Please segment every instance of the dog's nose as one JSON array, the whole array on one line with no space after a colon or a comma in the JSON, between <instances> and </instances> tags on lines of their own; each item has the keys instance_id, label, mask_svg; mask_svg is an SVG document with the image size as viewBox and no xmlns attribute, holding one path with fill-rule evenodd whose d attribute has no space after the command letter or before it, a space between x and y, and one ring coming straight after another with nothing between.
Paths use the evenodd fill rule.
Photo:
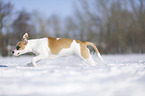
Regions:
<instances>
[{"instance_id":1,"label":"dog's nose","mask_svg":"<svg viewBox=\"0 0 145 96\"><path fill-rule=\"evenodd\" d=\"M14 54L14 51L12 51L12 54Z\"/></svg>"}]
</instances>

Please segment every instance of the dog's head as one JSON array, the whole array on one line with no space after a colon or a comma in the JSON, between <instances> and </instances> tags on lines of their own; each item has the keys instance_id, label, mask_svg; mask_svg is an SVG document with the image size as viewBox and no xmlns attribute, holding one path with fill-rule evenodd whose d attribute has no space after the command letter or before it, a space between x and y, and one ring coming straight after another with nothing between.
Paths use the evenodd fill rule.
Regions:
<instances>
[{"instance_id":1,"label":"dog's head","mask_svg":"<svg viewBox=\"0 0 145 96\"><path fill-rule=\"evenodd\" d=\"M27 52L26 48L28 41L28 34L26 32L23 36L21 41L17 43L16 48L16 49L12 51L12 53L14 56L18 56Z\"/></svg>"}]
</instances>

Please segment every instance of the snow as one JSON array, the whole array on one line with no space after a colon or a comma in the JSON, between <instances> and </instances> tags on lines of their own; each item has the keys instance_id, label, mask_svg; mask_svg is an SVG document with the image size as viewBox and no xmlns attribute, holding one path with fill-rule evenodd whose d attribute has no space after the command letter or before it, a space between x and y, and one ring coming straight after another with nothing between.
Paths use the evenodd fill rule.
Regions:
<instances>
[{"instance_id":1,"label":"snow","mask_svg":"<svg viewBox=\"0 0 145 96\"><path fill-rule=\"evenodd\" d=\"M145 92L145 54L118 55L103 55L104 61L105 62L101 62L97 56L92 54L92 56L98 64L98 66L91 66L84 63L77 56L73 55L66 57L62 57L55 59L50 59L52 60L47 59L43 60L38 63L39 67L40 68L31 67L27 67L23 66L30 62L32 58L32 56L9 57L0 57L0 65L6 65L9 67L0 67L0 96L19 96L23 95L34 96L144 96Z\"/></svg>"}]
</instances>

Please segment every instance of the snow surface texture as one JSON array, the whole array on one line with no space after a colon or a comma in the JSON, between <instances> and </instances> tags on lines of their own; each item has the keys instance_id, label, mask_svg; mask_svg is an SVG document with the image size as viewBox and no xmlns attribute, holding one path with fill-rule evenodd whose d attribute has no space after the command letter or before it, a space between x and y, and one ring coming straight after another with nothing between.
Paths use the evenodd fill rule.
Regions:
<instances>
[{"instance_id":1,"label":"snow surface texture","mask_svg":"<svg viewBox=\"0 0 145 96\"><path fill-rule=\"evenodd\" d=\"M92 55L96 62L98 62L98 66L91 66L84 63L76 56L61 57L56 59L51 59L53 60L46 59L39 62L39 68L31 67L25 67L22 65L25 65L31 61L32 57L32 56L9 57L4 58L0 57L0 64L3 65L7 65L10 67L0 67L0 96L22 96L20 95L26 96L24 95L33 96L145 96L145 54L141 55L141 54L137 55L103 55L104 61L102 63L96 55Z\"/></svg>"}]
</instances>

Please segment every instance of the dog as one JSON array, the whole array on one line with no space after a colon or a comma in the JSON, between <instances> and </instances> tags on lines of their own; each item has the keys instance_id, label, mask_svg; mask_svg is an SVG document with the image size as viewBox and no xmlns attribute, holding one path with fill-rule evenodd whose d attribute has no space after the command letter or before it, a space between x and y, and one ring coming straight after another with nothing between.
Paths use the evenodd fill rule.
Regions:
<instances>
[{"instance_id":1,"label":"dog","mask_svg":"<svg viewBox=\"0 0 145 96\"><path fill-rule=\"evenodd\" d=\"M95 50L100 59L103 60L103 59L99 52L97 48L94 44L90 42L77 40L64 38L52 38L52 37L36 39L32 39L28 40L29 37L27 33L26 32L23 36L21 41L17 43L16 48L16 49L12 51L12 53L14 56L18 56L24 54L28 52L32 52L38 55L34 58L33 57L31 63L32 61L33 66L38 67L37 62L43 59L53 57L58 57L70 54L74 54L73 53L77 55L81 58L87 63L92 65L96 65L95 61L91 57L89 49L87 48L87 44L88 45L92 46Z\"/></svg>"}]
</instances>

